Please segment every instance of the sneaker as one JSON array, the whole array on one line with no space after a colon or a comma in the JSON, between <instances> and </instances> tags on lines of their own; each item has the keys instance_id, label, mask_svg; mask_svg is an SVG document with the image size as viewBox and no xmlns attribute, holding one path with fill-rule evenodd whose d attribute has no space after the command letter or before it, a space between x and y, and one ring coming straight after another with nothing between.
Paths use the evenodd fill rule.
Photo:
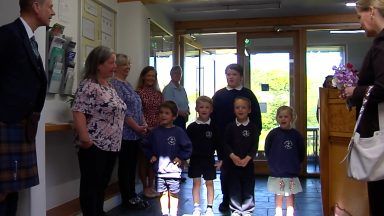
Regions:
<instances>
[{"instance_id":1,"label":"sneaker","mask_svg":"<svg viewBox=\"0 0 384 216\"><path fill-rule=\"evenodd\" d=\"M225 212L229 211L230 207L229 209L229 204L227 203L222 202L219 206L219 208L218 208L220 212Z\"/></svg>"},{"instance_id":2,"label":"sneaker","mask_svg":"<svg viewBox=\"0 0 384 216\"><path fill-rule=\"evenodd\" d=\"M232 211L231 216L241 216L241 214L237 212L233 212Z\"/></svg>"},{"instance_id":3,"label":"sneaker","mask_svg":"<svg viewBox=\"0 0 384 216\"><path fill-rule=\"evenodd\" d=\"M200 216L201 215L201 211L200 207L195 207L192 215L195 216Z\"/></svg>"},{"instance_id":4,"label":"sneaker","mask_svg":"<svg viewBox=\"0 0 384 216\"><path fill-rule=\"evenodd\" d=\"M212 208L207 208L205 214L205 216L214 216L214 213Z\"/></svg>"}]
</instances>

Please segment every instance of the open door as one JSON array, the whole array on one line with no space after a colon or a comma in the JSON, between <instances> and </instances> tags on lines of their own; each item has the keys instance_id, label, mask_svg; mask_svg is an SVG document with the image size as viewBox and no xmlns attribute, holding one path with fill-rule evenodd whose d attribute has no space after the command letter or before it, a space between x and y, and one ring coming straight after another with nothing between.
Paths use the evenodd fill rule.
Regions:
<instances>
[{"instance_id":1,"label":"open door","mask_svg":"<svg viewBox=\"0 0 384 216\"><path fill-rule=\"evenodd\" d=\"M237 38L238 46L238 62L244 66L244 85L251 89L258 99L261 111L263 128L260 136L259 147L259 151L256 158L255 165L255 170L256 174L269 174L269 172L264 152L265 139L270 130L278 126L275 117L277 108L283 105L287 105L293 107L297 112L300 103L303 103L295 93L297 89L300 89L300 77L297 73L298 55L298 32L272 32L270 33L239 33ZM299 125L307 120L298 118L300 122L296 122L295 127L300 131ZM305 138L307 133L302 133Z\"/></svg>"}]
</instances>

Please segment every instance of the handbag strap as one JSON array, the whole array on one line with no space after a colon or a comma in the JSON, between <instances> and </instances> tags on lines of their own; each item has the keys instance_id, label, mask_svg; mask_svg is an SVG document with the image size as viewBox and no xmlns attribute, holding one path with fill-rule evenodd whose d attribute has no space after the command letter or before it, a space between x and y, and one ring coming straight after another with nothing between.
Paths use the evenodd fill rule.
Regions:
<instances>
[{"instance_id":1,"label":"handbag strap","mask_svg":"<svg viewBox=\"0 0 384 216\"><path fill-rule=\"evenodd\" d=\"M359 125L367 103L371 92L373 87L374 86L369 86L367 90L363 99L362 107L361 107L358 118L355 124L354 130L350 141L348 147L347 153L346 155L340 163L342 163L348 159L351 153L351 151L353 147L354 143L354 139L356 132L357 129Z\"/></svg>"},{"instance_id":2,"label":"handbag strap","mask_svg":"<svg viewBox=\"0 0 384 216\"><path fill-rule=\"evenodd\" d=\"M368 103L369 96L372 90L373 86L369 86L367 90L363 99L362 107L361 107L358 118L355 125L352 137L352 140L354 136L359 125L363 114L366 107L367 101Z\"/></svg>"},{"instance_id":3,"label":"handbag strap","mask_svg":"<svg viewBox=\"0 0 384 216\"><path fill-rule=\"evenodd\" d=\"M379 125L380 131L384 131L384 102L382 102L378 104L378 111Z\"/></svg>"}]
</instances>

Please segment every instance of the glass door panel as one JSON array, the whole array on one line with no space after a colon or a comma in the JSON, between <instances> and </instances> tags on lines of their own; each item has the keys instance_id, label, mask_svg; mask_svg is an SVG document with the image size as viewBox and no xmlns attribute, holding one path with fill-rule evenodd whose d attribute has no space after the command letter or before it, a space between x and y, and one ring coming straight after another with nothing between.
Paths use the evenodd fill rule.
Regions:
<instances>
[{"instance_id":1,"label":"glass door panel","mask_svg":"<svg viewBox=\"0 0 384 216\"><path fill-rule=\"evenodd\" d=\"M197 117L195 109L196 104L196 100L199 95L200 81L200 49L194 47L186 43L185 48L184 69L184 73L183 84L186 91L189 103L190 115L188 120L187 125L194 121Z\"/></svg>"},{"instance_id":2,"label":"glass door panel","mask_svg":"<svg viewBox=\"0 0 384 216\"><path fill-rule=\"evenodd\" d=\"M283 105L291 106L290 94L291 78L290 80L291 69L290 65L291 53L293 42L292 38L260 38L256 39L249 39L249 46L246 48L249 55L250 87L258 99L262 115L263 128L260 136L259 147L259 151L264 151L265 138L269 131L277 126L275 118L277 108Z\"/></svg>"},{"instance_id":3,"label":"glass door panel","mask_svg":"<svg viewBox=\"0 0 384 216\"><path fill-rule=\"evenodd\" d=\"M238 51L239 55L238 60L244 67L244 85L250 88L256 96L260 105L262 120L262 129L259 141L259 150L255 162L255 171L259 174L269 174L268 168L264 152L265 142L266 135L274 128L278 126L275 116L277 108L283 105L292 106L295 110L295 100L294 96L295 84L294 68L295 50L295 34L287 32L285 33L240 33L238 36Z\"/></svg>"},{"instance_id":4,"label":"glass door panel","mask_svg":"<svg viewBox=\"0 0 384 216\"><path fill-rule=\"evenodd\" d=\"M319 101L319 88L323 86L323 82L327 76L331 76L335 73L332 69L333 66L338 66L345 63L345 45L322 45L308 46L306 55L307 77L307 135L307 173L320 173L320 168L319 164L320 138L318 113ZM307 36L311 37L317 32L312 32Z\"/></svg>"},{"instance_id":5,"label":"glass door panel","mask_svg":"<svg viewBox=\"0 0 384 216\"><path fill-rule=\"evenodd\" d=\"M150 26L150 54L149 65L155 67L157 71L157 76L160 89L161 90L168 84L170 80L170 76L169 74L171 69L173 65L173 37L156 24L151 21Z\"/></svg>"},{"instance_id":6,"label":"glass door panel","mask_svg":"<svg viewBox=\"0 0 384 216\"><path fill-rule=\"evenodd\" d=\"M202 54L201 62L202 62L200 78L200 95L204 95L212 98L215 92L222 88L226 87L227 83L225 73L225 69L228 64L233 63L237 61L236 49L210 49L208 50L204 50Z\"/></svg>"}]
</instances>

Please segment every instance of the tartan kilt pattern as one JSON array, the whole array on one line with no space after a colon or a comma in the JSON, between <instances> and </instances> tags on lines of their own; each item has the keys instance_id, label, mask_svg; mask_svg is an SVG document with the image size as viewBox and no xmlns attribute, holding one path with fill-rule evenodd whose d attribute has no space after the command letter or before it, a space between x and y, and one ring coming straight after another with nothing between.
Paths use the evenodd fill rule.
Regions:
<instances>
[{"instance_id":1,"label":"tartan kilt pattern","mask_svg":"<svg viewBox=\"0 0 384 216\"><path fill-rule=\"evenodd\" d=\"M37 164L36 147L34 139L32 141L27 139L27 131L26 123L18 123L6 124L0 122L0 193L7 192L14 192L37 185L39 182Z\"/></svg>"}]
</instances>

